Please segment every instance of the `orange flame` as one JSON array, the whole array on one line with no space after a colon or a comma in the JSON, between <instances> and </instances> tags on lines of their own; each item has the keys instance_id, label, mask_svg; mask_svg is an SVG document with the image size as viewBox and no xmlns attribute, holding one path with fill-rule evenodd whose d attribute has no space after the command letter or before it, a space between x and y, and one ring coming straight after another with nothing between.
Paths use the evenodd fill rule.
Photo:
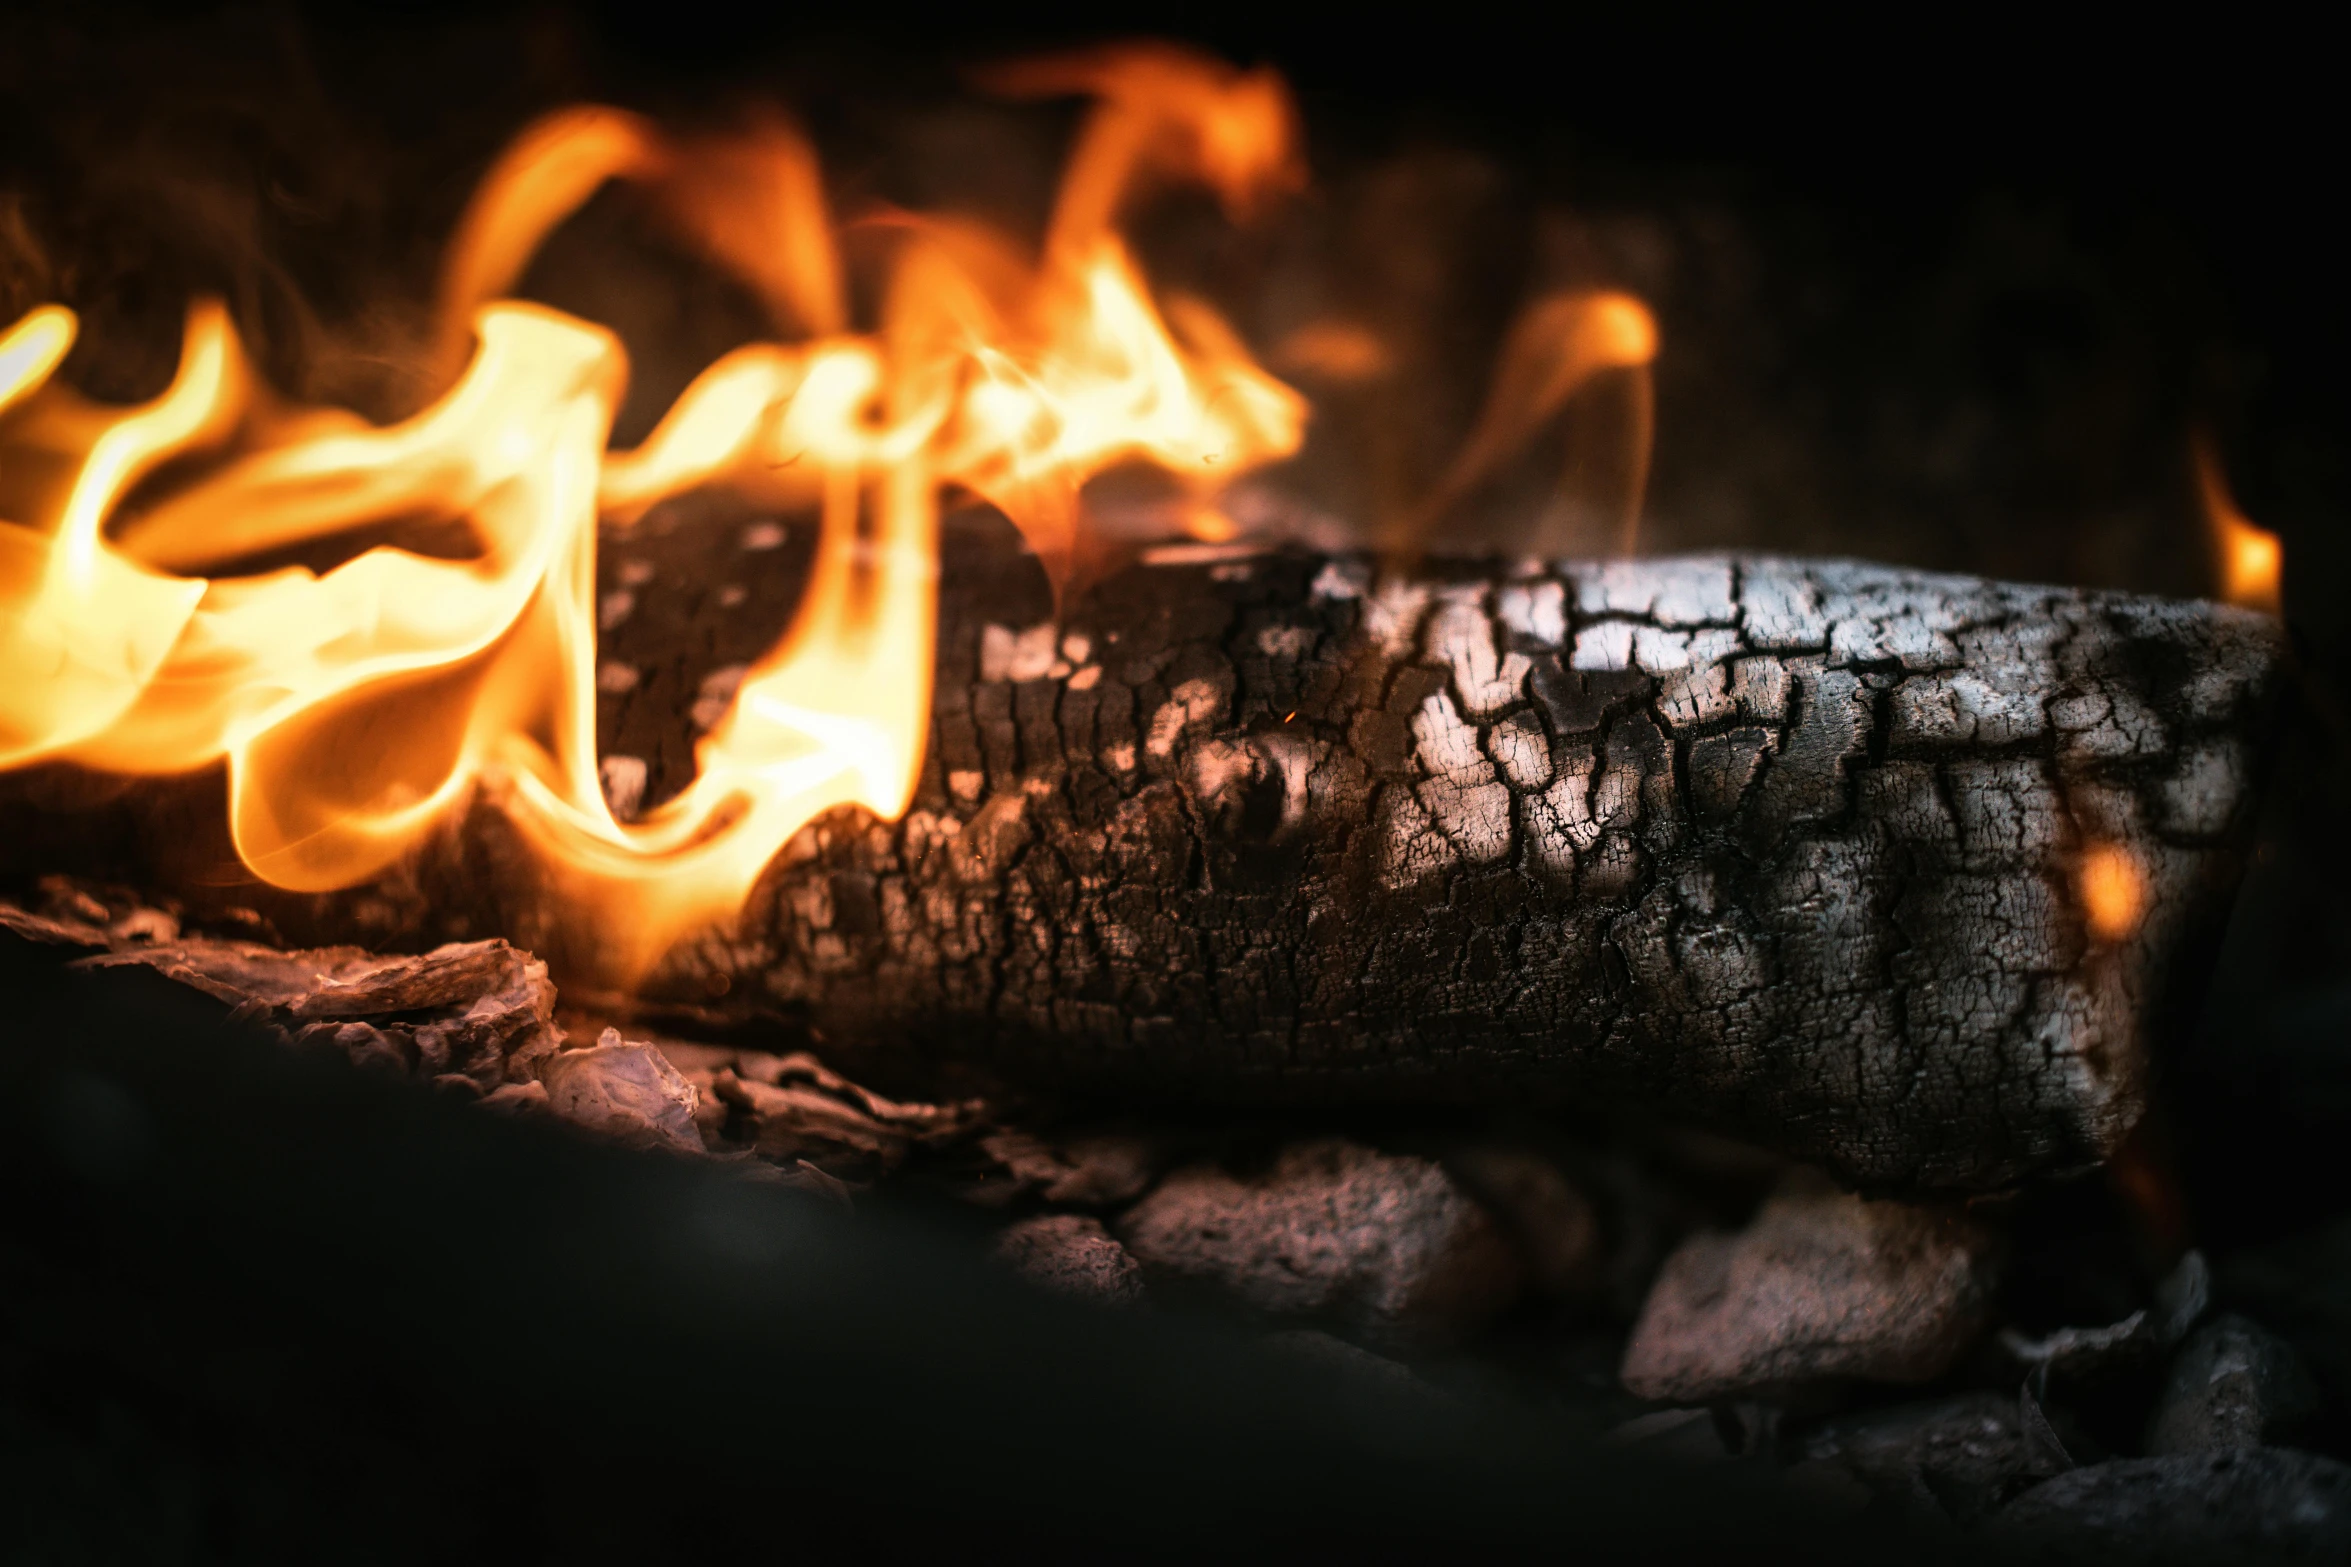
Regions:
<instances>
[{"instance_id":1,"label":"orange flame","mask_svg":"<svg viewBox=\"0 0 2351 1567\"><path fill-rule=\"evenodd\" d=\"M1654 420L1654 392L1649 370L1660 345L1655 319L1642 301L1628 293L1609 291L1567 291L1538 299L1521 312L1508 333L1485 406L1455 462L1407 528L1413 544L1450 508L1527 443L1580 392L1614 379L1625 395L1625 416L1612 451L1572 451L1563 489L1601 492L1595 503L1614 525L1616 548L1625 555L1633 551L1646 483ZM1553 544L1572 547L1573 539L1534 540L1535 553ZM1570 425L1571 436L1591 425Z\"/></svg>"},{"instance_id":2,"label":"orange flame","mask_svg":"<svg viewBox=\"0 0 2351 1567\"><path fill-rule=\"evenodd\" d=\"M2117 844L2092 844L2083 857L2079 873L2079 890L2090 930L2095 938L2110 943L2125 940L2136 931L2145 911L2148 892L2147 875L2131 853Z\"/></svg>"},{"instance_id":3,"label":"orange flame","mask_svg":"<svg viewBox=\"0 0 2351 1567\"><path fill-rule=\"evenodd\" d=\"M2229 603L2274 614L2281 613L2283 546L2277 534L2256 526L2236 505L2213 443L2199 431L2191 443L2200 499L2218 558L2221 598Z\"/></svg>"},{"instance_id":4,"label":"orange flame","mask_svg":"<svg viewBox=\"0 0 2351 1567\"><path fill-rule=\"evenodd\" d=\"M251 870L283 888L328 890L381 872L477 786L499 800L548 864L569 877L615 968L641 969L684 932L735 909L773 853L820 812L849 804L892 818L909 804L928 726L940 498L970 492L1006 511L1061 582L1073 558L1083 483L1118 463L1150 462L1195 494L1203 517L1232 478L1298 449L1306 408L1203 302L1152 297L1114 224L1143 178L1204 180L1239 214L1298 183L1295 117L1278 79L1148 47L1008 68L1006 91L1096 96L1040 255L966 223L899 217L877 329L850 331L839 255L813 151L783 122L690 146L616 109L567 109L529 127L491 170L457 229L439 292L438 399L406 421L379 429L332 409L285 409L255 378L218 304L191 310L179 374L155 402L128 410L95 407L51 379L76 330L69 311L43 306L0 338L0 768L52 760L145 775L226 763L232 841ZM697 748L698 776L681 795L625 824L606 806L595 756L594 552L600 518L624 526L666 495L721 483L821 518L814 564L796 616ZM627 368L619 343L597 326L507 298L545 237L609 180L639 181L680 231L758 291L779 324L809 337L742 348L711 365L633 452L605 449ZM463 524L476 547L458 560L377 544L323 571L248 563L418 515ZM182 478L153 499L134 492L166 463Z\"/></svg>"}]
</instances>

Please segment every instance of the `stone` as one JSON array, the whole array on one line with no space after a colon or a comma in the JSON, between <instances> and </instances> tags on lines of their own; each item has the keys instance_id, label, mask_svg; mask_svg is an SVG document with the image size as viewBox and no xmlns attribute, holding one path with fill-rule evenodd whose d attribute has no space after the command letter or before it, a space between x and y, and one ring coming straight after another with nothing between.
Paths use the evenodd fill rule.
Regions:
<instances>
[{"instance_id":1,"label":"stone","mask_svg":"<svg viewBox=\"0 0 2351 1567\"><path fill-rule=\"evenodd\" d=\"M1703 1404L1830 1380L1920 1383L1944 1372L1984 1329L1997 1274L1998 1250L1993 1233L1958 1208L1874 1201L1836 1191L1813 1176L1799 1176L1782 1185L1743 1232L1702 1232L1669 1255L1631 1333L1620 1376L1627 1390L1642 1398Z\"/></svg>"},{"instance_id":2,"label":"stone","mask_svg":"<svg viewBox=\"0 0 2351 1567\"><path fill-rule=\"evenodd\" d=\"M2155 1455L2282 1444L2319 1410L2319 1391L2299 1353L2289 1343L2239 1314L2226 1313L2191 1337L2176 1356L2149 1422L2145 1449Z\"/></svg>"},{"instance_id":3,"label":"stone","mask_svg":"<svg viewBox=\"0 0 2351 1567\"><path fill-rule=\"evenodd\" d=\"M2147 1564L2344 1560L2351 1555L2351 1468L2324 1457L2286 1449L2248 1448L2107 1461L2063 1473L2026 1492L1997 1516L1986 1538L2006 1555L2028 1549L2059 1560L2123 1561Z\"/></svg>"},{"instance_id":4,"label":"stone","mask_svg":"<svg viewBox=\"0 0 2351 1567\"><path fill-rule=\"evenodd\" d=\"M1324 1321L1376 1349L1412 1349L1460 1340L1514 1302L1522 1285L1521 1268L1495 1221L1438 1163L1428 1159L1382 1153L1338 1137L1291 1143L1263 1171L1242 1175L1209 1163L1176 1170L1125 1214L1119 1233L1147 1271L1201 1284L1275 1317Z\"/></svg>"},{"instance_id":5,"label":"stone","mask_svg":"<svg viewBox=\"0 0 2351 1567\"><path fill-rule=\"evenodd\" d=\"M560 1052L545 1062L540 1075L554 1113L597 1132L634 1142L699 1154L705 1147L695 1120L696 1092L652 1044L624 1042L616 1029L606 1029L596 1046Z\"/></svg>"},{"instance_id":6,"label":"stone","mask_svg":"<svg viewBox=\"0 0 2351 1567\"><path fill-rule=\"evenodd\" d=\"M1145 1297L1141 1268L1098 1219L1083 1215L1049 1214L1022 1220L1007 1227L998 1237L996 1255L1029 1281L1061 1295L1105 1305L1134 1305Z\"/></svg>"},{"instance_id":7,"label":"stone","mask_svg":"<svg viewBox=\"0 0 2351 1567\"><path fill-rule=\"evenodd\" d=\"M1988 1391L1846 1414L1824 1422L1803 1439L1804 1460L1835 1462L1875 1493L1968 1523L1989 1515L2014 1496L2070 1466L2024 1427L2018 1398Z\"/></svg>"}]
</instances>

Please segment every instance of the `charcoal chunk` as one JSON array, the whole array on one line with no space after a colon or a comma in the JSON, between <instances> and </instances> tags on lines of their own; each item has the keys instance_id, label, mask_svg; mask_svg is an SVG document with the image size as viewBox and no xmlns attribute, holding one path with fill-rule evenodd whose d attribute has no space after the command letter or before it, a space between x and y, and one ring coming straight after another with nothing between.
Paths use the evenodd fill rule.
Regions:
<instances>
[{"instance_id":1,"label":"charcoal chunk","mask_svg":"<svg viewBox=\"0 0 2351 1567\"><path fill-rule=\"evenodd\" d=\"M2018 1398L1998 1393L1979 1392L1848 1415L1826 1422L1807 1435L1802 1449L1806 1460L1838 1462L1874 1492L1970 1523L1991 1513L2015 1495L2068 1466L2034 1441L2021 1422Z\"/></svg>"},{"instance_id":2,"label":"charcoal chunk","mask_svg":"<svg viewBox=\"0 0 2351 1567\"><path fill-rule=\"evenodd\" d=\"M2177 1354L2151 1417L2145 1445L2150 1455L2281 1444L2319 1408L2319 1392L2300 1356L2290 1344L2239 1314L2227 1313L2194 1335Z\"/></svg>"},{"instance_id":3,"label":"charcoal chunk","mask_svg":"<svg viewBox=\"0 0 2351 1567\"><path fill-rule=\"evenodd\" d=\"M2074 1469L2028 1491L1997 1516L1990 1539L2006 1551L2033 1551L2034 1559L2162 1564L2265 1562L2281 1560L2341 1561L2351 1556L2351 1468L2317 1455L2285 1449L2250 1448L2116 1460Z\"/></svg>"}]
</instances>

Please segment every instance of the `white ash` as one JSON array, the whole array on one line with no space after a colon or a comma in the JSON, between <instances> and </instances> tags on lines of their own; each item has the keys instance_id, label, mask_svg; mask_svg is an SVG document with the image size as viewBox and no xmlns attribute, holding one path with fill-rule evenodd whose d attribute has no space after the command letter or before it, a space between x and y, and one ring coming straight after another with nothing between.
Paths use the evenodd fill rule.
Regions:
<instances>
[{"instance_id":1,"label":"white ash","mask_svg":"<svg viewBox=\"0 0 2351 1567\"><path fill-rule=\"evenodd\" d=\"M645 759L623 753L612 753L599 761L599 777L608 806L616 818L623 821L633 820L641 810L649 778L649 765Z\"/></svg>"}]
</instances>

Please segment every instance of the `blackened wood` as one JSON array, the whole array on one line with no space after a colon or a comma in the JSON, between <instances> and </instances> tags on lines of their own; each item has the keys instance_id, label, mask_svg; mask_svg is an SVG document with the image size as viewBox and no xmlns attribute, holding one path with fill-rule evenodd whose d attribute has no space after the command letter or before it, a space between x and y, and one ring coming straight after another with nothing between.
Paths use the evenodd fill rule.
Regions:
<instances>
[{"instance_id":1,"label":"blackened wood","mask_svg":"<svg viewBox=\"0 0 2351 1567\"><path fill-rule=\"evenodd\" d=\"M842 1053L960 1052L1061 1085L1144 1098L1638 1103L1736 1132L1875 1188L1984 1189L2102 1159L2139 1116L2159 1027L2192 989L2239 873L2258 744L2281 653L2273 622L2222 607L1822 562L1734 556L1562 565L1378 585L1365 561L1297 553L1177 555L1112 579L1048 626L1042 601L967 563L947 573L933 738L916 807L895 826L835 817L780 856L732 934L685 952L656 985L805 1012ZM2085 853L2116 849L2145 882L2144 913L2125 936L2099 935L2081 892Z\"/></svg>"}]
</instances>

